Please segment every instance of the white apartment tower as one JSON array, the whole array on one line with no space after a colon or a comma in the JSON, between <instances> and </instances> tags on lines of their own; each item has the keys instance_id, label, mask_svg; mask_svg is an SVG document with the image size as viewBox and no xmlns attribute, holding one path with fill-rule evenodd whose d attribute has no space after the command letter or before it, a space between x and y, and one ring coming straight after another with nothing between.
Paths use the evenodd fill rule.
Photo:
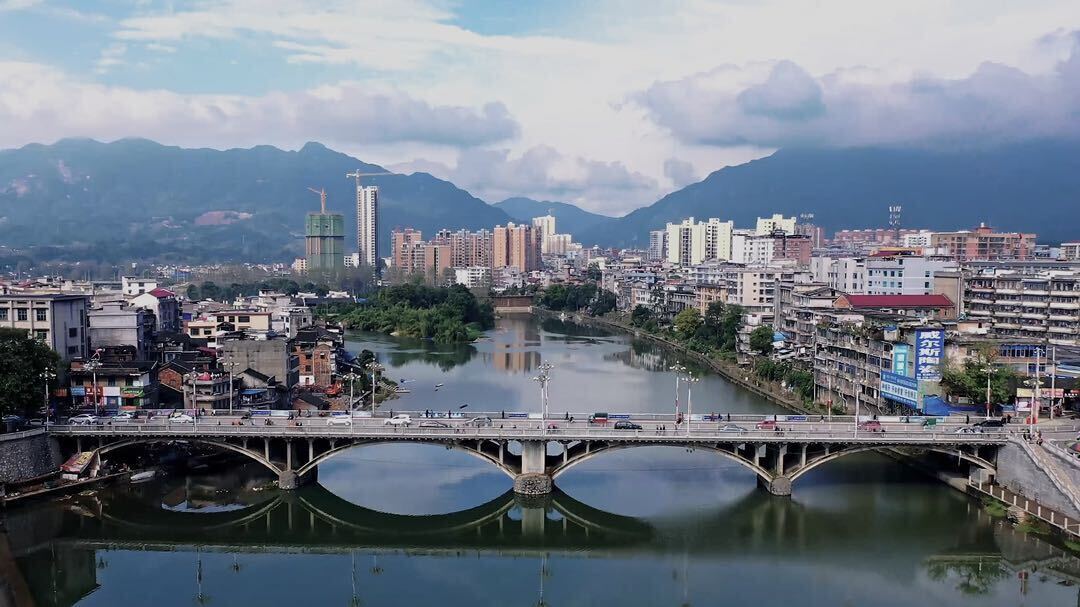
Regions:
<instances>
[{"instance_id":1,"label":"white apartment tower","mask_svg":"<svg viewBox=\"0 0 1080 607\"><path fill-rule=\"evenodd\" d=\"M541 246L541 252L544 254L550 254L554 252L550 250L552 237L556 234L556 218L549 213L548 215L532 218L532 224L539 234Z\"/></svg>"},{"instance_id":2,"label":"white apartment tower","mask_svg":"<svg viewBox=\"0 0 1080 607\"><path fill-rule=\"evenodd\" d=\"M362 186L357 182L357 231L359 262L375 268L378 257L377 244L377 220L378 186Z\"/></svg>"}]
</instances>

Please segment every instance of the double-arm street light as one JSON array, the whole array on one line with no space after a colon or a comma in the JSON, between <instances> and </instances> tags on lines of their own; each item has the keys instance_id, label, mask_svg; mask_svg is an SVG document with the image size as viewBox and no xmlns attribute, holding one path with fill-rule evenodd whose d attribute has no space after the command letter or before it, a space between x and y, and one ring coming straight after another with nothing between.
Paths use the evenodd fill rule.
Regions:
<instances>
[{"instance_id":1,"label":"double-arm street light","mask_svg":"<svg viewBox=\"0 0 1080 607\"><path fill-rule=\"evenodd\" d=\"M376 382L376 378L377 374L385 370L384 366L373 360L366 366L371 372L372 379L371 402L371 410L372 416L374 416L376 407L375 399L377 383Z\"/></svg>"},{"instance_id":2,"label":"double-arm street light","mask_svg":"<svg viewBox=\"0 0 1080 607\"><path fill-rule=\"evenodd\" d=\"M234 370L243 364L235 359L222 364L222 366L227 368L229 372L229 388L230 392L229 397L229 409L230 415L233 413L235 392L234 379Z\"/></svg>"},{"instance_id":3,"label":"double-arm street light","mask_svg":"<svg viewBox=\"0 0 1080 607\"><path fill-rule=\"evenodd\" d=\"M84 363L83 368L85 370L89 370L92 374L92 388L94 395L94 413L96 414L100 413L100 404L96 374L96 372L102 365L101 361L96 358L92 358Z\"/></svg>"},{"instance_id":4,"label":"double-arm street light","mask_svg":"<svg viewBox=\"0 0 1080 607\"><path fill-rule=\"evenodd\" d=\"M540 384L540 388L542 415L543 420L542 429L543 433L546 433L549 403L547 387L551 379L550 371L555 367L553 364L544 362L538 366L539 374L531 379Z\"/></svg>"},{"instance_id":5,"label":"double-arm street light","mask_svg":"<svg viewBox=\"0 0 1080 607\"><path fill-rule=\"evenodd\" d=\"M676 364L669 367L669 368L675 375L675 391L674 406L676 419L678 418L679 410L679 383L683 373L687 373L687 368L680 364Z\"/></svg>"},{"instance_id":6,"label":"double-arm street light","mask_svg":"<svg viewBox=\"0 0 1080 607\"><path fill-rule=\"evenodd\" d=\"M692 418L692 388L694 384L700 381L700 378L688 374L681 379L686 382L688 386L687 413L687 435L689 436L691 432Z\"/></svg>"},{"instance_id":7,"label":"double-arm street light","mask_svg":"<svg viewBox=\"0 0 1080 607\"><path fill-rule=\"evenodd\" d=\"M342 379L349 382L349 392L350 396L349 405L349 411L353 410L355 403L354 389L356 380L360 380L362 376L352 371L342 376Z\"/></svg>"},{"instance_id":8,"label":"double-arm street light","mask_svg":"<svg viewBox=\"0 0 1080 607\"><path fill-rule=\"evenodd\" d=\"M50 397L49 384L50 380L56 377L55 373L49 370L45 370L41 375L44 381L44 395L45 417L45 423L47 426L49 421L50 401Z\"/></svg>"}]
</instances>

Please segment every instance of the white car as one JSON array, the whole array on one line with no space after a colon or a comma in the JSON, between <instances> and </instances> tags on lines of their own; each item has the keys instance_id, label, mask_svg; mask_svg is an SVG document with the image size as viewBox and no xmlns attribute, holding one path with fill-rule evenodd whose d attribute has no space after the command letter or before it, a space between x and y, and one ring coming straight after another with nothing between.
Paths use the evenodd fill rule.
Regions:
<instances>
[{"instance_id":1,"label":"white car","mask_svg":"<svg viewBox=\"0 0 1080 607\"><path fill-rule=\"evenodd\" d=\"M190 415L181 413L179 414L175 414L169 417L168 421L171 423L194 423L195 419Z\"/></svg>"},{"instance_id":2,"label":"white car","mask_svg":"<svg viewBox=\"0 0 1080 607\"><path fill-rule=\"evenodd\" d=\"M78 425L87 425L96 424L98 420L97 416L90 414L80 414L69 418L69 424Z\"/></svg>"},{"instance_id":3,"label":"white car","mask_svg":"<svg viewBox=\"0 0 1080 607\"><path fill-rule=\"evenodd\" d=\"M335 415L328 418L327 423L328 426L352 426L352 420L350 416L344 415Z\"/></svg>"},{"instance_id":4,"label":"white car","mask_svg":"<svg viewBox=\"0 0 1080 607\"><path fill-rule=\"evenodd\" d=\"M411 416L407 414L399 414L385 420L384 425L400 426L404 426L408 427L412 424Z\"/></svg>"},{"instance_id":5,"label":"white car","mask_svg":"<svg viewBox=\"0 0 1080 607\"><path fill-rule=\"evenodd\" d=\"M112 417L113 421L129 421L135 419L135 414L131 412L122 412Z\"/></svg>"}]
</instances>

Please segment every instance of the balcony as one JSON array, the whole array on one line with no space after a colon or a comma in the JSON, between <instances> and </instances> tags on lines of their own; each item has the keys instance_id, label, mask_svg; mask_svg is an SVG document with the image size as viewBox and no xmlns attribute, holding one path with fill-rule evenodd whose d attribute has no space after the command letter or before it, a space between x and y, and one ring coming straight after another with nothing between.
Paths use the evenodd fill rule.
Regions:
<instances>
[{"instance_id":1,"label":"balcony","mask_svg":"<svg viewBox=\"0 0 1080 607\"><path fill-rule=\"evenodd\" d=\"M1016 323L1010 323L998 322L994 324L994 329L1020 329L1022 326Z\"/></svg>"},{"instance_id":2,"label":"balcony","mask_svg":"<svg viewBox=\"0 0 1080 607\"><path fill-rule=\"evenodd\" d=\"M999 295L1018 295L1021 293L1018 290L1009 288L998 288L995 292Z\"/></svg>"},{"instance_id":3,"label":"balcony","mask_svg":"<svg viewBox=\"0 0 1080 607\"><path fill-rule=\"evenodd\" d=\"M967 309L967 314L971 316L989 316L993 313L989 310L977 309Z\"/></svg>"},{"instance_id":4,"label":"balcony","mask_svg":"<svg viewBox=\"0 0 1080 607\"><path fill-rule=\"evenodd\" d=\"M1080 310L1080 302L1076 301L1066 302L1054 301L1049 302L1049 307L1055 309L1076 310Z\"/></svg>"},{"instance_id":5,"label":"balcony","mask_svg":"<svg viewBox=\"0 0 1080 607\"><path fill-rule=\"evenodd\" d=\"M1051 313L1048 317L1050 321L1056 321L1075 322L1080 321L1080 316L1076 315L1068 315Z\"/></svg>"},{"instance_id":6,"label":"balcony","mask_svg":"<svg viewBox=\"0 0 1080 607\"><path fill-rule=\"evenodd\" d=\"M1046 332L1048 328L1046 325L1036 324L1031 325L1021 325L1021 328L1028 331L1042 332Z\"/></svg>"},{"instance_id":7,"label":"balcony","mask_svg":"<svg viewBox=\"0 0 1080 607\"><path fill-rule=\"evenodd\" d=\"M1044 288L1040 288L1034 289L1026 288L1022 291L1025 296L1045 296L1049 295L1049 291Z\"/></svg>"},{"instance_id":8,"label":"balcony","mask_svg":"<svg viewBox=\"0 0 1080 607\"><path fill-rule=\"evenodd\" d=\"M1021 313L1021 317L1026 319L1045 320L1047 316L1046 314L1042 313L1026 311L1026 312Z\"/></svg>"},{"instance_id":9,"label":"balcony","mask_svg":"<svg viewBox=\"0 0 1080 607\"><path fill-rule=\"evenodd\" d=\"M997 317L1014 318L1018 317L1020 313L1016 311L1008 310L1001 310L1003 311L998 311L993 314Z\"/></svg>"},{"instance_id":10,"label":"balcony","mask_svg":"<svg viewBox=\"0 0 1080 607\"><path fill-rule=\"evenodd\" d=\"M1077 327L1056 326L1049 326L1049 332L1057 334L1068 334L1077 333Z\"/></svg>"}]
</instances>

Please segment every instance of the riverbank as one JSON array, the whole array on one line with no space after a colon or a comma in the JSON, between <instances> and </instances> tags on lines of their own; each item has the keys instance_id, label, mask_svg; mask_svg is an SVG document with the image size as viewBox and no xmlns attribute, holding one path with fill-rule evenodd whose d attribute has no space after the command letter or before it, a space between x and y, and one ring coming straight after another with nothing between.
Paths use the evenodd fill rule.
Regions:
<instances>
[{"instance_id":1,"label":"riverbank","mask_svg":"<svg viewBox=\"0 0 1080 607\"><path fill-rule=\"evenodd\" d=\"M756 377L751 369L726 361L716 360L694 351L679 343L641 330L637 328L612 320L573 313L566 316L578 323L617 330L634 336L661 344L693 359L733 383L741 387L767 399L777 405L796 413L818 415L823 413L807 405L792 392L782 387L777 383ZM546 309L534 308L534 313L543 316L559 318L559 314Z\"/></svg>"}]
</instances>

